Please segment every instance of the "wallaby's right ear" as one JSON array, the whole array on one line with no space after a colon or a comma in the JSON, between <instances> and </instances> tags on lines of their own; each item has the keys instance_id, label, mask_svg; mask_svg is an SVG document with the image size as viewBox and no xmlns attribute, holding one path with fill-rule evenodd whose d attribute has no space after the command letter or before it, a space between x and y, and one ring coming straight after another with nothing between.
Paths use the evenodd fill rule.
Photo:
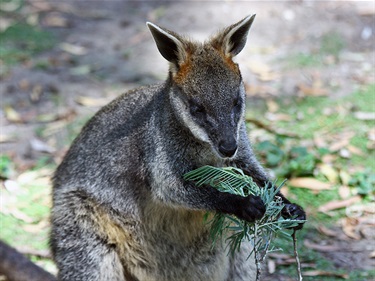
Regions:
<instances>
[{"instance_id":1,"label":"wallaby's right ear","mask_svg":"<svg viewBox=\"0 0 375 281\"><path fill-rule=\"evenodd\" d=\"M162 28L152 23L148 22L147 21L147 25L151 32L156 44L159 51L164 58L178 67L181 62L185 60L186 56L186 52L184 48L184 44L182 40L179 36L172 32Z\"/></svg>"}]
</instances>

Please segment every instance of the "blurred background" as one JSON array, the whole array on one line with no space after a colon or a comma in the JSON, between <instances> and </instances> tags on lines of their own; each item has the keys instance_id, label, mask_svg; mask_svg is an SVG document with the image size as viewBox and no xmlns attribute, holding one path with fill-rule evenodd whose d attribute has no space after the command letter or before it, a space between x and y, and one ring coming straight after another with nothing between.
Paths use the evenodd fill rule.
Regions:
<instances>
[{"instance_id":1,"label":"blurred background","mask_svg":"<svg viewBox=\"0 0 375 281\"><path fill-rule=\"evenodd\" d=\"M50 272L56 273L48 248L49 217L51 187L50 178L69 146L84 124L98 109L126 91L142 85L162 82L167 78L168 65L158 51L144 22L149 21L201 41L250 14L257 14L245 48L235 60L239 63L248 94L247 119L250 138L259 157L275 179L289 179L283 190L291 200L303 206L307 211L309 221L299 235L299 252L305 280L375 280L375 206L374 202L375 178L375 58L374 53L375 1L195 1L173 2L143 1L91 1L3 0L0 4L0 191L0 239L13 246ZM264 265L264 280L296 280L296 272L290 240L279 238L275 246L285 250L270 254Z\"/></svg>"}]
</instances>

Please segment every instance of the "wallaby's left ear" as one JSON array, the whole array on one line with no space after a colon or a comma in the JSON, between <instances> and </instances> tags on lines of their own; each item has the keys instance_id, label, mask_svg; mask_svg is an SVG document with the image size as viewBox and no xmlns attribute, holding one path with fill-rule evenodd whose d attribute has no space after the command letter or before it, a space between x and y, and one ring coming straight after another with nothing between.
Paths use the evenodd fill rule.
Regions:
<instances>
[{"instance_id":1,"label":"wallaby's left ear","mask_svg":"<svg viewBox=\"0 0 375 281\"><path fill-rule=\"evenodd\" d=\"M237 23L232 25L225 29L220 33L211 41L213 46L216 48L221 48L227 56L233 57L240 53L244 47L246 43L248 33L253 22L255 17L255 14L251 16L250 15L243 19Z\"/></svg>"}]
</instances>

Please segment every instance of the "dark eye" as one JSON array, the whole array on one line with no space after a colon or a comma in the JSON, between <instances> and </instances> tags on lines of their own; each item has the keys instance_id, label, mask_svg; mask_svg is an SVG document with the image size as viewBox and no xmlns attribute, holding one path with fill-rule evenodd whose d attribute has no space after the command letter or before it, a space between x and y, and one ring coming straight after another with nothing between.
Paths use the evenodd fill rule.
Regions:
<instances>
[{"instance_id":1,"label":"dark eye","mask_svg":"<svg viewBox=\"0 0 375 281\"><path fill-rule=\"evenodd\" d=\"M201 118L206 116L206 111L204 107L199 105L195 103L194 103L190 105L190 113L194 116L198 118Z\"/></svg>"},{"instance_id":2,"label":"dark eye","mask_svg":"<svg viewBox=\"0 0 375 281\"><path fill-rule=\"evenodd\" d=\"M233 109L235 112L239 112L241 110L242 100L241 101L240 97L237 97L233 102Z\"/></svg>"}]
</instances>

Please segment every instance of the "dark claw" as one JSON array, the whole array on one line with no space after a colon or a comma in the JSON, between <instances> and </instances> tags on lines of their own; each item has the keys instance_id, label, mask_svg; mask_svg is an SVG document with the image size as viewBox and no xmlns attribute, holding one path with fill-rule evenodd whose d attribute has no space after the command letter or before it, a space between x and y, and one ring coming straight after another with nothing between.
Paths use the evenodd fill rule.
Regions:
<instances>
[{"instance_id":1,"label":"dark claw","mask_svg":"<svg viewBox=\"0 0 375 281\"><path fill-rule=\"evenodd\" d=\"M303 221L293 228L294 229L299 230L297 229L302 229L304 222L305 219L306 221L306 214L304 210L299 205L295 204L286 204L283 209L281 213L282 217L286 219L289 218L291 218L297 220L301 220Z\"/></svg>"}]
</instances>

